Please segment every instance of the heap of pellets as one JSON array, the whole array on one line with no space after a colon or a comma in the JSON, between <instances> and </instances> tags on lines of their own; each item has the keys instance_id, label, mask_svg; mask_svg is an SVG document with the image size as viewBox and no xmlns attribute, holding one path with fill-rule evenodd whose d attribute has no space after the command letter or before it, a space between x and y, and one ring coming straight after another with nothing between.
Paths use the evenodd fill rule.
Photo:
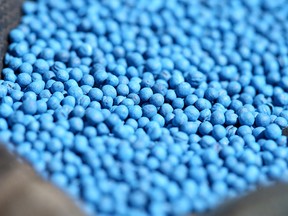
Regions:
<instances>
[{"instance_id":1,"label":"heap of pellets","mask_svg":"<svg viewBox=\"0 0 288 216\"><path fill-rule=\"evenodd\" d=\"M276 181L288 181L288 155L287 138L282 135L282 129L287 126L288 114L288 2L283 0L141 0L39 0L24 3L22 21L10 34L10 42L0 83L0 139L8 144L9 148L27 159L38 172L74 197L83 201L86 210L93 215L162 216L204 212L213 208L226 199L236 197L254 189L258 185L266 185Z\"/></svg>"}]
</instances>

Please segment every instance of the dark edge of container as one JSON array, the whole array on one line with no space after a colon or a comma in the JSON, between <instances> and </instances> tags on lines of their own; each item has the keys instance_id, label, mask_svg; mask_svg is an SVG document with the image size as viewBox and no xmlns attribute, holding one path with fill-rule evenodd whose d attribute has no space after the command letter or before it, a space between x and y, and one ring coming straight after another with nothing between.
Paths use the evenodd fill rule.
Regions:
<instances>
[{"instance_id":1,"label":"dark edge of container","mask_svg":"<svg viewBox=\"0 0 288 216\"><path fill-rule=\"evenodd\" d=\"M2 69L4 64L4 57L7 49L8 43L8 35L11 30L12 29L18 25L21 17L21 10L22 4L24 0L0 0L0 70L2 73ZM0 74L0 79L1 77L1 72Z\"/></svg>"}]
</instances>

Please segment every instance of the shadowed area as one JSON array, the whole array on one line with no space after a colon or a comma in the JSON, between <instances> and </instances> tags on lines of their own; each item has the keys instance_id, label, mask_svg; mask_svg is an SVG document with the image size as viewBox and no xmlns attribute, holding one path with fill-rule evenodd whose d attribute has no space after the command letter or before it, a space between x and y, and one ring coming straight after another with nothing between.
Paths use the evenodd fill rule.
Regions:
<instances>
[{"instance_id":1,"label":"shadowed area","mask_svg":"<svg viewBox=\"0 0 288 216\"><path fill-rule=\"evenodd\" d=\"M0 71L2 70L3 64L3 59L7 48L8 42L8 34L12 28L16 26L19 22L21 15L21 5L23 1L24 0L0 0ZM0 72L0 76L1 78L1 74Z\"/></svg>"}]
</instances>

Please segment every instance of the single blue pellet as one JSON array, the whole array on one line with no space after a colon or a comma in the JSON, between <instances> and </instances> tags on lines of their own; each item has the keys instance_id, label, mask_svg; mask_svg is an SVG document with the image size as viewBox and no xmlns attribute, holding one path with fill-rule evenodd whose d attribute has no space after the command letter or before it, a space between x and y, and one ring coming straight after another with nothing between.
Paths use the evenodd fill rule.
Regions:
<instances>
[{"instance_id":1,"label":"single blue pellet","mask_svg":"<svg viewBox=\"0 0 288 216\"><path fill-rule=\"evenodd\" d=\"M23 96L23 92L22 92L18 90L12 90L10 93L11 98L15 101L14 102L20 101Z\"/></svg>"},{"instance_id":2,"label":"single blue pellet","mask_svg":"<svg viewBox=\"0 0 288 216\"><path fill-rule=\"evenodd\" d=\"M228 125L232 125L236 124L238 117L239 116L232 111L230 110L228 111L226 111L225 114L225 123Z\"/></svg>"},{"instance_id":3,"label":"single blue pellet","mask_svg":"<svg viewBox=\"0 0 288 216\"><path fill-rule=\"evenodd\" d=\"M43 73L49 70L49 64L43 59L37 59L34 64L33 66L33 70L36 72L40 73L41 74L45 74Z\"/></svg>"},{"instance_id":4,"label":"single blue pellet","mask_svg":"<svg viewBox=\"0 0 288 216\"><path fill-rule=\"evenodd\" d=\"M10 106L14 105L13 104L13 100L10 96L6 96L2 98L1 102L6 104Z\"/></svg>"},{"instance_id":5,"label":"single blue pellet","mask_svg":"<svg viewBox=\"0 0 288 216\"><path fill-rule=\"evenodd\" d=\"M162 116L166 116L168 113L172 113L173 112L173 108L170 104L166 103L164 103L161 107L159 111L159 112Z\"/></svg>"},{"instance_id":6,"label":"single blue pellet","mask_svg":"<svg viewBox=\"0 0 288 216\"><path fill-rule=\"evenodd\" d=\"M243 137L248 134L252 134L252 130L250 126L246 125L242 125L244 126L240 126L237 131L237 133L238 135Z\"/></svg>"},{"instance_id":7,"label":"single blue pellet","mask_svg":"<svg viewBox=\"0 0 288 216\"><path fill-rule=\"evenodd\" d=\"M82 119L78 117L74 117L69 120L70 127L73 133L74 132L78 132L83 130L84 124Z\"/></svg>"},{"instance_id":8,"label":"single blue pellet","mask_svg":"<svg viewBox=\"0 0 288 216\"><path fill-rule=\"evenodd\" d=\"M88 145L88 141L86 137L81 135L76 135L74 139L74 145L75 151L81 153L85 153L87 150L89 146Z\"/></svg>"},{"instance_id":9,"label":"single blue pellet","mask_svg":"<svg viewBox=\"0 0 288 216\"><path fill-rule=\"evenodd\" d=\"M82 79L83 75L82 69L81 71L79 68L73 68L69 73L70 78L78 82Z\"/></svg>"},{"instance_id":10,"label":"single blue pellet","mask_svg":"<svg viewBox=\"0 0 288 216\"><path fill-rule=\"evenodd\" d=\"M92 55L93 51L93 49L90 44L84 43L78 48L77 52L80 57L87 57Z\"/></svg>"},{"instance_id":11,"label":"single blue pellet","mask_svg":"<svg viewBox=\"0 0 288 216\"><path fill-rule=\"evenodd\" d=\"M139 93L140 98L142 101L146 101L150 99L153 94L153 92L151 88L145 87L146 88L142 88Z\"/></svg>"},{"instance_id":12,"label":"single blue pellet","mask_svg":"<svg viewBox=\"0 0 288 216\"><path fill-rule=\"evenodd\" d=\"M51 92L54 93L63 92L64 90L64 86L62 82L57 81L53 83L50 89Z\"/></svg>"},{"instance_id":13,"label":"single blue pellet","mask_svg":"<svg viewBox=\"0 0 288 216\"><path fill-rule=\"evenodd\" d=\"M0 118L0 130L3 131L7 130L8 129L8 125L6 120L4 118Z\"/></svg>"},{"instance_id":14,"label":"single blue pellet","mask_svg":"<svg viewBox=\"0 0 288 216\"><path fill-rule=\"evenodd\" d=\"M182 131L189 135L191 134L195 134L197 132L199 125L197 123L193 122L188 122L184 123L184 124L180 126L181 131Z\"/></svg>"},{"instance_id":15,"label":"single blue pellet","mask_svg":"<svg viewBox=\"0 0 288 216\"><path fill-rule=\"evenodd\" d=\"M225 107L227 108L230 104L231 102L231 98L227 95L220 95L217 99L217 101Z\"/></svg>"},{"instance_id":16,"label":"single blue pellet","mask_svg":"<svg viewBox=\"0 0 288 216\"><path fill-rule=\"evenodd\" d=\"M182 72L181 72L178 70L174 70L172 74L172 76L169 81L170 87L175 88L181 83L185 81L183 76Z\"/></svg>"},{"instance_id":17,"label":"single blue pellet","mask_svg":"<svg viewBox=\"0 0 288 216\"><path fill-rule=\"evenodd\" d=\"M143 128L148 124L149 120L147 117L142 117L138 119L138 124L139 128Z\"/></svg>"},{"instance_id":18,"label":"single blue pellet","mask_svg":"<svg viewBox=\"0 0 288 216\"><path fill-rule=\"evenodd\" d=\"M159 137L160 139L160 137L162 133L160 126L158 123L154 122L150 121L152 122L148 122L145 127L147 132L147 133L151 139L152 140L157 140Z\"/></svg>"},{"instance_id":19,"label":"single blue pellet","mask_svg":"<svg viewBox=\"0 0 288 216\"><path fill-rule=\"evenodd\" d=\"M17 110L21 107L22 103L20 102L15 102L12 107L14 109L12 110Z\"/></svg>"},{"instance_id":20,"label":"single blue pellet","mask_svg":"<svg viewBox=\"0 0 288 216\"><path fill-rule=\"evenodd\" d=\"M15 74L13 73L15 72L10 72L12 73L5 73L4 75L4 79L5 81L9 81L14 83L15 82L17 78Z\"/></svg>"},{"instance_id":21,"label":"single blue pellet","mask_svg":"<svg viewBox=\"0 0 288 216\"><path fill-rule=\"evenodd\" d=\"M47 102L48 109L49 108L55 110L60 107L60 102L61 102L57 97L53 96L52 97L51 96Z\"/></svg>"},{"instance_id":22,"label":"single blue pellet","mask_svg":"<svg viewBox=\"0 0 288 216\"><path fill-rule=\"evenodd\" d=\"M101 70L99 71L98 71L93 75L95 80L95 83L100 84L102 84L108 77L108 75L106 71L102 70Z\"/></svg>"},{"instance_id":23,"label":"single blue pellet","mask_svg":"<svg viewBox=\"0 0 288 216\"><path fill-rule=\"evenodd\" d=\"M133 81L133 80L132 78L128 84L129 90L129 92L134 93L138 93L140 90L141 86L139 82Z\"/></svg>"},{"instance_id":24,"label":"single blue pellet","mask_svg":"<svg viewBox=\"0 0 288 216\"><path fill-rule=\"evenodd\" d=\"M201 123L198 129L200 134L204 135L208 135L211 131L212 133L213 127L213 126L210 122L206 121L202 123Z\"/></svg>"},{"instance_id":25,"label":"single blue pellet","mask_svg":"<svg viewBox=\"0 0 288 216\"><path fill-rule=\"evenodd\" d=\"M33 81L36 82L38 81L39 83L42 82L44 86L45 84L46 83L41 80L43 80L41 74L37 73L32 73L31 76Z\"/></svg>"},{"instance_id":26,"label":"single blue pellet","mask_svg":"<svg viewBox=\"0 0 288 216\"><path fill-rule=\"evenodd\" d=\"M184 100L181 98L176 98L172 101L172 105L174 109L182 109L183 108L185 104L184 105Z\"/></svg>"},{"instance_id":27,"label":"single blue pellet","mask_svg":"<svg viewBox=\"0 0 288 216\"><path fill-rule=\"evenodd\" d=\"M122 95L125 96L129 94L129 87L127 85L123 84L119 84L116 89L118 94L118 95Z\"/></svg>"},{"instance_id":28,"label":"single blue pellet","mask_svg":"<svg viewBox=\"0 0 288 216\"><path fill-rule=\"evenodd\" d=\"M176 93L178 97L185 97L191 94L192 93L192 89L189 83L185 82L183 82L179 84L176 88Z\"/></svg>"},{"instance_id":29,"label":"single blue pellet","mask_svg":"<svg viewBox=\"0 0 288 216\"><path fill-rule=\"evenodd\" d=\"M122 161L131 161L133 159L134 153L133 149L130 146L122 145L120 146L119 147L117 153L118 158Z\"/></svg>"},{"instance_id":30,"label":"single blue pellet","mask_svg":"<svg viewBox=\"0 0 288 216\"><path fill-rule=\"evenodd\" d=\"M62 92L54 92L52 96L57 97L55 98L59 98L57 99L61 101L64 99L64 96Z\"/></svg>"},{"instance_id":31,"label":"single blue pellet","mask_svg":"<svg viewBox=\"0 0 288 216\"><path fill-rule=\"evenodd\" d=\"M138 128L138 123L135 119L129 118L126 122L126 124L130 126L135 130L139 129Z\"/></svg>"},{"instance_id":32,"label":"single blue pellet","mask_svg":"<svg viewBox=\"0 0 288 216\"><path fill-rule=\"evenodd\" d=\"M161 62L159 60L151 58L147 59L146 62L145 67L147 71L151 71L154 74L158 74L160 71L162 67Z\"/></svg>"},{"instance_id":33,"label":"single blue pellet","mask_svg":"<svg viewBox=\"0 0 288 216\"><path fill-rule=\"evenodd\" d=\"M151 120L156 122L162 127L164 127L165 123L165 120L161 115L157 114L151 118Z\"/></svg>"},{"instance_id":34,"label":"single blue pellet","mask_svg":"<svg viewBox=\"0 0 288 216\"><path fill-rule=\"evenodd\" d=\"M203 136L199 143L200 143L200 145L204 147L204 148L213 146L216 142L214 138L208 135L204 135L206 136Z\"/></svg>"},{"instance_id":35,"label":"single blue pellet","mask_svg":"<svg viewBox=\"0 0 288 216\"><path fill-rule=\"evenodd\" d=\"M150 103L156 107L158 107L162 106L164 102L164 97L159 93L155 93L157 94L152 95L149 100Z\"/></svg>"},{"instance_id":36,"label":"single blue pellet","mask_svg":"<svg viewBox=\"0 0 288 216\"><path fill-rule=\"evenodd\" d=\"M262 146L262 148L264 151L268 151L273 152L277 147L276 141L275 143L273 140L268 140L264 142Z\"/></svg>"},{"instance_id":37,"label":"single blue pellet","mask_svg":"<svg viewBox=\"0 0 288 216\"><path fill-rule=\"evenodd\" d=\"M10 68L14 71L18 70L22 63L22 62L21 58L13 57L12 57L10 61L7 63L9 67Z\"/></svg>"},{"instance_id":38,"label":"single blue pellet","mask_svg":"<svg viewBox=\"0 0 288 216\"><path fill-rule=\"evenodd\" d=\"M255 121L256 125L258 126L262 126L264 127L269 125L270 123L270 119L269 115L268 115L264 113L260 113L256 116Z\"/></svg>"},{"instance_id":39,"label":"single blue pellet","mask_svg":"<svg viewBox=\"0 0 288 216\"><path fill-rule=\"evenodd\" d=\"M136 53L129 53L127 56L127 62L129 65L137 67L143 64L144 62L143 56L141 54L134 52Z\"/></svg>"},{"instance_id":40,"label":"single blue pellet","mask_svg":"<svg viewBox=\"0 0 288 216\"><path fill-rule=\"evenodd\" d=\"M92 124L97 124L103 121L104 119L103 115L102 115L101 111L98 110L93 108L87 108L85 112L85 115L87 119L87 121L91 123Z\"/></svg>"},{"instance_id":41,"label":"single blue pellet","mask_svg":"<svg viewBox=\"0 0 288 216\"><path fill-rule=\"evenodd\" d=\"M14 42L19 42L23 40L24 40L25 36L23 32L19 29L13 29L10 33L9 35L10 39Z\"/></svg>"},{"instance_id":42,"label":"single blue pellet","mask_svg":"<svg viewBox=\"0 0 288 216\"><path fill-rule=\"evenodd\" d=\"M31 68L31 72L30 73L32 72L33 68L31 64L34 64L36 60L36 58L34 54L30 53L26 53L22 58L23 60L23 64L21 65L19 69L21 68L21 66L25 64L26 63L30 64Z\"/></svg>"},{"instance_id":43,"label":"single blue pellet","mask_svg":"<svg viewBox=\"0 0 288 216\"><path fill-rule=\"evenodd\" d=\"M77 86L71 86L68 90L68 94L72 96L77 99L83 95L83 92L81 88Z\"/></svg>"},{"instance_id":44,"label":"single blue pellet","mask_svg":"<svg viewBox=\"0 0 288 216\"><path fill-rule=\"evenodd\" d=\"M201 111L205 109L210 109L211 107L211 103L207 100L203 98L199 98L195 103L195 106L198 110L202 110Z\"/></svg>"},{"instance_id":45,"label":"single blue pellet","mask_svg":"<svg viewBox=\"0 0 288 216\"><path fill-rule=\"evenodd\" d=\"M92 86L86 85L82 85L81 88L83 92L84 95L87 95L92 88Z\"/></svg>"},{"instance_id":46,"label":"single blue pellet","mask_svg":"<svg viewBox=\"0 0 288 216\"><path fill-rule=\"evenodd\" d=\"M7 118L8 117L13 113L13 109L7 104L6 103L2 103L0 106L0 113L1 117Z\"/></svg>"},{"instance_id":47,"label":"single blue pellet","mask_svg":"<svg viewBox=\"0 0 288 216\"><path fill-rule=\"evenodd\" d=\"M32 82L32 80L31 76L27 73L22 73L18 75L17 80L17 81L21 87L24 87L28 85Z\"/></svg>"},{"instance_id":48,"label":"single blue pellet","mask_svg":"<svg viewBox=\"0 0 288 216\"><path fill-rule=\"evenodd\" d=\"M274 140L280 137L282 133L281 129L280 128L277 124L271 123L273 124L268 125L265 130L265 134L266 138L270 139L274 139Z\"/></svg>"},{"instance_id":49,"label":"single blue pellet","mask_svg":"<svg viewBox=\"0 0 288 216\"><path fill-rule=\"evenodd\" d=\"M177 98L177 96L174 90L170 89L168 90L167 91L167 92L165 96L165 99L169 102L170 102Z\"/></svg>"},{"instance_id":50,"label":"single blue pellet","mask_svg":"<svg viewBox=\"0 0 288 216\"><path fill-rule=\"evenodd\" d=\"M252 126L254 123L255 119L252 113L250 112L243 112L241 113L240 113L239 117L239 121L241 125L245 125Z\"/></svg>"},{"instance_id":51,"label":"single blue pellet","mask_svg":"<svg viewBox=\"0 0 288 216\"><path fill-rule=\"evenodd\" d=\"M226 131L225 127L224 127L221 125L214 125L212 132L212 136L217 140L219 140L225 137L226 135Z\"/></svg>"},{"instance_id":52,"label":"single blue pellet","mask_svg":"<svg viewBox=\"0 0 288 216\"><path fill-rule=\"evenodd\" d=\"M187 80L191 85L193 87L197 87L203 82L206 80L206 76L202 73L196 70L192 70L187 74L186 78Z\"/></svg>"},{"instance_id":53,"label":"single blue pellet","mask_svg":"<svg viewBox=\"0 0 288 216\"><path fill-rule=\"evenodd\" d=\"M140 106L136 105L135 106L131 106L128 108L129 112L129 116L134 119L137 120L142 117L142 108Z\"/></svg>"},{"instance_id":54,"label":"single blue pellet","mask_svg":"<svg viewBox=\"0 0 288 216\"><path fill-rule=\"evenodd\" d=\"M181 112L177 112L179 113L175 113L175 116L172 121L172 124L176 126L180 126L188 121L188 118L185 113Z\"/></svg>"},{"instance_id":55,"label":"single blue pellet","mask_svg":"<svg viewBox=\"0 0 288 216\"><path fill-rule=\"evenodd\" d=\"M62 147L62 144L59 139L55 138L52 138L49 145L47 146L48 150L52 153L55 153L62 149L63 145Z\"/></svg>"},{"instance_id":56,"label":"single blue pellet","mask_svg":"<svg viewBox=\"0 0 288 216\"><path fill-rule=\"evenodd\" d=\"M107 108L110 109L113 105L113 98L109 96L103 96L102 103L101 103L103 107L103 108Z\"/></svg>"},{"instance_id":57,"label":"single blue pellet","mask_svg":"<svg viewBox=\"0 0 288 216\"><path fill-rule=\"evenodd\" d=\"M28 89L36 93L37 94L38 94L42 91L44 90L44 83L41 81L35 81L31 82L28 86Z\"/></svg>"},{"instance_id":58,"label":"single blue pellet","mask_svg":"<svg viewBox=\"0 0 288 216\"><path fill-rule=\"evenodd\" d=\"M98 88L93 88L89 91L88 95L92 101L93 100L99 101L101 100L103 96L103 92Z\"/></svg>"},{"instance_id":59,"label":"single blue pellet","mask_svg":"<svg viewBox=\"0 0 288 216\"><path fill-rule=\"evenodd\" d=\"M63 82L65 82L69 80L69 73L64 69L60 69L58 70L57 70L54 72L57 80Z\"/></svg>"},{"instance_id":60,"label":"single blue pellet","mask_svg":"<svg viewBox=\"0 0 288 216\"><path fill-rule=\"evenodd\" d=\"M124 120L128 117L129 113L129 111L127 107L123 105L120 105L116 107L115 112L120 118L120 119Z\"/></svg>"},{"instance_id":61,"label":"single blue pellet","mask_svg":"<svg viewBox=\"0 0 288 216\"><path fill-rule=\"evenodd\" d=\"M159 93L163 95L163 96L167 93L168 87L168 85L166 81L160 80L158 82L158 79L152 88L153 92L155 93Z\"/></svg>"},{"instance_id":62,"label":"single blue pellet","mask_svg":"<svg viewBox=\"0 0 288 216\"><path fill-rule=\"evenodd\" d=\"M120 65L118 65L114 68L113 73L113 74L117 76L117 77L122 76L124 76L126 74L126 70L124 66Z\"/></svg>"},{"instance_id":63,"label":"single blue pellet","mask_svg":"<svg viewBox=\"0 0 288 216\"><path fill-rule=\"evenodd\" d=\"M6 96L8 91L7 92L7 88L5 86L1 85L0 86L0 98L2 98Z\"/></svg>"},{"instance_id":64,"label":"single blue pellet","mask_svg":"<svg viewBox=\"0 0 288 216\"><path fill-rule=\"evenodd\" d=\"M128 125L119 125L115 127L114 130L113 130L117 138L118 137L123 139L127 139L134 131L132 127Z\"/></svg>"},{"instance_id":65,"label":"single blue pellet","mask_svg":"<svg viewBox=\"0 0 288 216\"><path fill-rule=\"evenodd\" d=\"M76 99L74 97L70 96L66 96L61 102L63 105L67 105L73 107L74 107L76 103Z\"/></svg>"},{"instance_id":66,"label":"single blue pellet","mask_svg":"<svg viewBox=\"0 0 288 216\"><path fill-rule=\"evenodd\" d=\"M189 107L185 108L184 112L188 118L189 121L195 121L199 118L200 114L199 110L197 109L195 108L197 107L191 106L187 106Z\"/></svg>"},{"instance_id":67,"label":"single blue pellet","mask_svg":"<svg viewBox=\"0 0 288 216\"><path fill-rule=\"evenodd\" d=\"M129 82L129 79L125 76L124 75L120 75L119 77L118 75L119 84L126 84L126 86Z\"/></svg>"},{"instance_id":68,"label":"single blue pellet","mask_svg":"<svg viewBox=\"0 0 288 216\"><path fill-rule=\"evenodd\" d=\"M113 86L109 85L104 85L102 88L103 94L104 96L108 96L114 99L117 95L117 91L116 90Z\"/></svg>"},{"instance_id":69,"label":"single blue pellet","mask_svg":"<svg viewBox=\"0 0 288 216\"><path fill-rule=\"evenodd\" d=\"M155 84L155 80L153 74L149 72L145 72L143 75L142 79L141 86L145 87L149 87L150 88Z\"/></svg>"},{"instance_id":70,"label":"single blue pellet","mask_svg":"<svg viewBox=\"0 0 288 216\"><path fill-rule=\"evenodd\" d=\"M22 108L24 113L27 114L33 115L34 114L37 112L37 104L35 100L29 99L27 99L23 101Z\"/></svg>"},{"instance_id":71,"label":"single blue pellet","mask_svg":"<svg viewBox=\"0 0 288 216\"><path fill-rule=\"evenodd\" d=\"M256 127L252 132L253 136L257 139L260 139L264 137L265 127Z\"/></svg>"},{"instance_id":72,"label":"single blue pellet","mask_svg":"<svg viewBox=\"0 0 288 216\"><path fill-rule=\"evenodd\" d=\"M241 89L241 84L239 82L233 81L229 83L227 87L227 90L228 94L232 96L233 95L240 93Z\"/></svg>"},{"instance_id":73,"label":"single blue pellet","mask_svg":"<svg viewBox=\"0 0 288 216\"><path fill-rule=\"evenodd\" d=\"M150 104L146 105L145 104L142 108L143 116L146 116L144 117L150 118L157 114L157 109L154 105Z\"/></svg>"},{"instance_id":74,"label":"single blue pellet","mask_svg":"<svg viewBox=\"0 0 288 216\"><path fill-rule=\"evenodd\" d=\"M89 74L85 74L82 78L81 80L81 84L83 85L87 85L93 87L95 80L94 82L94 77L93 76Z\"/></svg>"},{"instance_id":75,"label":"single blue pellet","mask_svg":"<svg viewBox=\"0 0 288 216\"><path fill-rule=\"evenodd\" d=\"M243 107L243 103L241 101L237 100L232 100L229 107L236 112L238 109Z\"/></svg>"},{"instance_id":76,"label":"single blue pellet","mask_svg":"<svg viewBox=\"0 0 288 216\"><path fill-rule=\"evenodd\" d=\"M216 111L218 110L214 111L211 115L210 120L211 124L215 125L218 124L223 125L225 122L225 116L223 112L221 111Z\"/></svg>"},{"instance_id":77,"label":"single blue pellet","mask_svg":"<svg viewBox=\"0 0 288 216\"><path fill-rule=\"evenodd\" d=\"M287 120L285 118L281 117L278 117L272 122L275 123L279 126L281 127L279 128L285 128L287 125Z\"/></svg>"},{"instance_id":78,"label":"single blue pellet","mask_svg":"<svg viewBox=\"0 0 288 216\"><path fill-rule=\"evenodd\" d=\"M210 101L212 101L216 100L219 96L219 91L215 88L208 88L205 92L204 97Z\"/></svg>"},{"instance_id":79,"label":"single blue pellet","mask_svg":"<svg viewBox=\"0 0 288 216\"><path fill-rule=\"evenodd\" d=\"M276 106L284 106L288 104L288 94L284 92L283 93L275 94L274 95L274 102Z\"/></svg>"},{"instance_id":80,"label":"single blue pellet","mask_svg":"<svg viewBox=\"0 0 288 216\"><path fill-rule=\"evenodd\" d=\"M119 80L118 77L112 74L109 74L107 79L106 80L105 84L107 84L115 87L119 84Z\"/></svg>"},{"instance_id":81,"label":"single blue pellet","mask_svg":"<svg viewBox=\"0 0 288 216\"><path fill-rule=\"evenodd\" d=\"M89 107L87 106L90 105L91 100L90 99L87 95L83 95L79 97L77 101L78 105L80 105L85 108Z\"/></svg>"},{"instance_id":82,"label":"single blue pellet","mask_svg":"<svg viewBox=\"0 0 288 216\"><path fill-rule=\"evenodd\" d=\"M134 93L130 93L128 96L128 98L132 100L135 105L138 105L141 101L139 96L137 95L139 94Z\"/></svg>"}]
</instances>

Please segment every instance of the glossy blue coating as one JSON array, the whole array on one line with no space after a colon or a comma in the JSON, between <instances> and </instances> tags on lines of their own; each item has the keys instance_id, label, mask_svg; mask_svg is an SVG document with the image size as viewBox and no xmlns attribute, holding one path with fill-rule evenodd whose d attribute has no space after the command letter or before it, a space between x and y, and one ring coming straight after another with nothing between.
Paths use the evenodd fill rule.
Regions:
<instances>
[{"instance_id":1,"label":"glossy blue coating","mask_svg":"<svg viewBox=\"0 0 288 216\"><path fill-rule=\"evenodd\" d=\"M61 0L57 1L40 0L24 3L23 8L23 17L19 26L10 32L10 41L0 82L0 140L31 163L37 171L75 198L82 200L85 209L93 215L186 215L190 213L201 213L213 208L226 199L242 195L259 185L266 185L276 181L287 181L287 137L281 134L288 124L287 26L286 21L288 12L285 1L249 1L245 0L227 1L164 1L90 1L86 0L68 1Z\"/></svg>"}]
</instances>

